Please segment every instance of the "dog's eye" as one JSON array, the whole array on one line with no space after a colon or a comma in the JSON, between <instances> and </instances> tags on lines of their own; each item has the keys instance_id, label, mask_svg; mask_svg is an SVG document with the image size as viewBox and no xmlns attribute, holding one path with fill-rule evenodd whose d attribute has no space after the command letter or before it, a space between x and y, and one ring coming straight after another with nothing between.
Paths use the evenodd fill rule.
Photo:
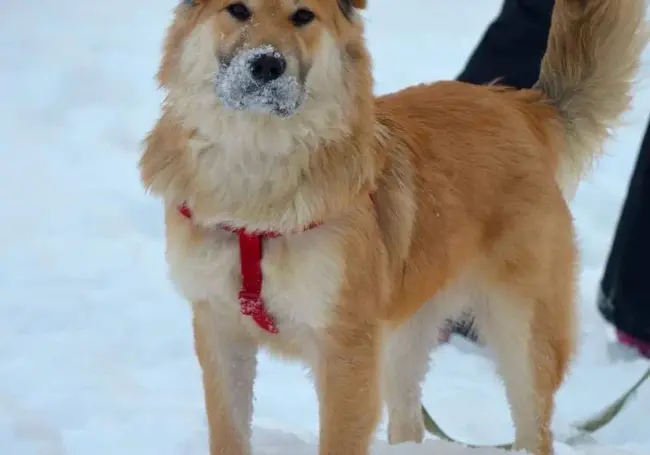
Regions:
<instances>
[{"instance_id":1,"label":"dog's eye","mask_svg":"<svg viewBox=\"0 0 650 455\"><path fill-rule=\"evenodd\" d=\"M301 27L307 25L315 19L315 16L313 12L307 9L301 8L294 12L291 18L292 23L297 27Z\"/></svg>"},{"instance_id":2,"label":"dog's eye","mask_svg":"<svg viewBox=\"0 0 650 455\"><path fill-rule=\"evenodd\" d=\"M182 4L188 7L192 7L196 6L196 2L193 0L182 0Z\"/></svg>"},{"instance_id":3,"label":"dog's eye","mask_svg":"<svg viewBox=\"0 0 650 455\"><path fill-rule=\"evenodd\" d=\"M252 14L248 7L244 4L240 2L230 4L227 8L228 13L234 18L239 21L244 22L248 20L252 15Z\"/></svg>"}]
</instances>

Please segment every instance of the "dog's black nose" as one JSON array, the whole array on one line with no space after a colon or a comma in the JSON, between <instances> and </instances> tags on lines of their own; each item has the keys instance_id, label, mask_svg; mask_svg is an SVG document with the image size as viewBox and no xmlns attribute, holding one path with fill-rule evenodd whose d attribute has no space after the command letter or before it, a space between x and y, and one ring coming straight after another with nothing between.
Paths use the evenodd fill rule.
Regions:
<instances>
[{"instance_id":1,"label":"dog's black nose","mask_svg":"<svg viewBox=\"0 0 650 455\"><path fill-rule=\"evenodd\" d=\"M267 83L277 79L285 72L286 66L286 62L284 58L277 54L263 54L251 60L250 67L251 74L255 80L261 83Z\"/></svg>"}]
</instances>

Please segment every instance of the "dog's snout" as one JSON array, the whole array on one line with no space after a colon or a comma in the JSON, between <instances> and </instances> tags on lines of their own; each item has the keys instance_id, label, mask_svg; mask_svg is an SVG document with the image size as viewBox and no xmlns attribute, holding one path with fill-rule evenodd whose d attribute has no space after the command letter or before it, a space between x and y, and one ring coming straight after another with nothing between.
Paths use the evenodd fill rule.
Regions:
<instances>
[{"instance_id":1,"label":"dog's snout","mask_svg":"<svg viewBox=\"0 0 650 455\"><path fill-rule=\"evenodd\" d=\"M255 80L261 83L267 83L277 79L285 72L286 66L286 61L282 56L276 53L268 53L255 57L250 63L250 68L251 74Z\"/></svg>"}]
</instances>

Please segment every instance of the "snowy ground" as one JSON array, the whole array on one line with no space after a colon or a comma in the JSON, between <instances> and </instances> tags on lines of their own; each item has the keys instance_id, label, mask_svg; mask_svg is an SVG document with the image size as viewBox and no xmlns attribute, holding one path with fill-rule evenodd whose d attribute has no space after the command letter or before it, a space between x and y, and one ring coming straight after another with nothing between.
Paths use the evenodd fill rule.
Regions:
<instances>
[{"instance_id":1,"label":"snowy ground","mask_svg":"<svg viewBox=\"0 0 650 455\"><path fill-rule=\"evenodd\" d=\"M205 453L206 433L198 367L192 352L188 308L168 284L163 257L161 207L142 192L135 167L141 139L157 114L160 98L152 79L158 59L160 39L174 0L97 2L40 0L29 2L4 1L0 7L0 178L2 223L0 227L0 455L197 455ZM559 439L572 420L584 418L610 401L635 381L647 365L622 348L611 346L592 302L650 105L650 86L640 89L628 125L608 147L610 154L582 187L573 206L579 231L582 254L582 345L574 371L559 395L555 423ZM381 93L415 82L455 76L499 5L500 0L410 0L399 7L386 0L370 2L368 35L376 63L377 88ZM426 384L426 405L452 435L472 443L501 443L514 435L503 392L490 361L471 347L457 341L435 353L436 364ZM315 394L300 368L262 357L257 391L255 448L257 454L314 454L317 419ZM650 454L650 383L616 421L596 435L593 447L569 448L558 442L559 454ZM389 449L379 441L376 453L407 454L476 455L480 452L436 441L423 446Z\"/></svg>"}]
</instances>

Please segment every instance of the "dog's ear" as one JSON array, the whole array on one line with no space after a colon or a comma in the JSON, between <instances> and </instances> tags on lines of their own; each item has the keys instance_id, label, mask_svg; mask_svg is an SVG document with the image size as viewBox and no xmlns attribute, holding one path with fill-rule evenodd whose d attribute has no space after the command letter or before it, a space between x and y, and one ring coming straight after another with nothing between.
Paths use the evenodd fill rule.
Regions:
<instances>
[{"instance_id":1,"label":"dog's ear","mask_svg":"<svg viewBox=\"0 0 650 455\"><path fill-rule=\"evenodd\" d=\"M340 8L348 18L352 13L353 8L361 9L365 8L367 4L367 0L337 0Z\"/></svg>"}]
</instances>

